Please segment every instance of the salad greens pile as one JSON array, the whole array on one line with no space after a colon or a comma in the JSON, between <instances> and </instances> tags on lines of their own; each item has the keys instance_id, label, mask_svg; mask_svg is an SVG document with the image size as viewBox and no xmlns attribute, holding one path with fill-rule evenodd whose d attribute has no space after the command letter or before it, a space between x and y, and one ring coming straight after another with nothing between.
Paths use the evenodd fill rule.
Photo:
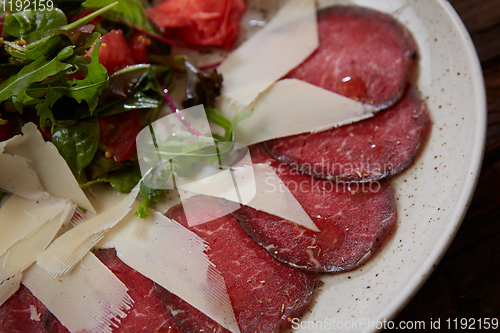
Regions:
<instances>
[{"instance_id":1,"label":"salad greens pile","mask_svg":"<svg viewBox=\"0 0 500 333\"><path fill-rule=\"evenodd\" d=\"M225 129L224 135L213 135L216 141L233 141L233 130L237 123L251 113L242 114L231 122L214 108L215 99L220 93L222 78L214 69L209 72L200 70L185 57L174 57L169 54L170 48L156 28L146 17L145 10L149 4L143 0L122 0L115 2L111 0L53 0L54 8L50 10L31 9L12 13L0 13L0 126L10 121L14 126L13 134L17 134L24 123L31 121L37 124L46 140L51 140L65 160L82 187L101 182L109 183L118 191L128 193L142 178L135 153L124 159L110 157L107 145L110 141L121 142L124 138L105 137L104 127L123 127L118 117L133 110L140 113L140 124L139 129L149 125L157 119L159 110L169 99L168 92L175 88L175 76L184 75L187 82L185 108L200 104L206 107L208 120ZM125 38L138 32L149 37L147 49L151 56L148 63L127 64L118 70L107 68L100 57L102 48L107 47L100 39L108 33L119 29ZM148 204L159 201L164 190L151 189L141 183L140 192L144 199L137 214L144 218ZM209 158L203 154L203 144L201 144L192 163ZM135 132L125 129L117 135L132 135L135 144Z\"/></svg>"}]
</instances>

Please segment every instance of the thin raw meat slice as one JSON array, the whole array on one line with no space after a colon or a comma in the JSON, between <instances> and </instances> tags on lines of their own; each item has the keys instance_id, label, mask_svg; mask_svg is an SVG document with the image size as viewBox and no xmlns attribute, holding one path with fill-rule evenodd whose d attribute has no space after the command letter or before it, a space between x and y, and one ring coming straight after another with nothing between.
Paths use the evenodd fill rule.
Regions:
<instances>
[{"instance_id":1,"label":"thin raw meat slice","mask_svg":"<svg viewBox=\"0 0 500 333\"><path fill-rule=\"evenodd\" d=\"M424 101L416 88L409 86L400 101L385 111L377 113L374 117L352 124L317 133L310 133L272 140L265 143L265 148L277 161L289 164L292 168L316 177L341 182L369 182L399 173L410 165L416 156L426 137L430 127L430 116Z\"/></svg>"},{"instance_id":2,"label":"thin raw meat slice","mask_svg":"<svg viewBox=\"0 0 500 333\"><path fill-rule=\"evenodd\" d=\"M127 316L121 322L118 327L113 329L113 333L150 332L183 333L179 326L177 325L169 311L165 307L156 292L152 281L123 263L117 256L114 249L101 250L96 252L96 256L126 285L129 290L128 292L134 301L132 309L127 312ZM70 332L52 315L52 320L47 323L47 333L57 333Z\"/></svg>"},{"instance_id":3,"label":"thin raw meat slice","mask_svg":"<svg viewBox=\"0 0 500 333\"><path fill-rule=\"evenodd\" d=\"M229 213L224 200L205 196L197 196L189 199L188 204L194 217L215 214L222 217L203 224L196 225L188 228L206 240L209 246L208 255L210 259L221 273L225 281L238 324L242 333L267 332L278 332L290 325L290 321L305 311L311 302L314 285L314 274L294 269L274 259L251 239ZM164 301L172 311L177 322L187 332L211 332L215 330L219 332L227 332L207 317L194 308L168 294L163 293ZM185 226L188 224L181 204L173 207L167 212L167 216Z\"/></svg>"},{"instance_id":4,"label":"thin raw meat slice","mask_svg":"<svg viewBox=\"0 0 500 333\"><path fill-rule=\"evenodd\" d=\"M369 183L346 184L320 180L299 173L272 159L262 147L258 146L252 151L252 162L257 163L269 163L284 183L318 227L321 232L317 233L291 222L267 213L245 206L232 213L239 221L244 230L275 258L292 266L316 272L331 273L347 271L357 268L372 256L396 222L396 207L394 195L389 184L384 181Z\"/></svg>"},{"instance_id":5,"label":"thin raw meat slice","mask_svg":"<svg viewBox=\"0 0 500 333\"><path fill-rule=\"evenodd\" d=\"M32 294L28 288L21 284L21 285L17 292L8 299L0 308L0 333L24 333L28 332L33 333L45 333L45 325L48 312L47 308Z\"/></svg>"},{"instance_id":6,"label":"thin raw meat slice","mask_svg":"<svg viewBox=\"0 0 500 333\"><path fill-rule=\"evenodd\" d=\"M294 78L302 80L339 94L374 105L380 110L388 107L396 102L401 95L407 82L416 59L417 46L410 32L393 18L388 15L368 8L349 6L333 6L318 12L319 48L307 59L288 74L285 78Z\"/></svg>"}]
</instances>

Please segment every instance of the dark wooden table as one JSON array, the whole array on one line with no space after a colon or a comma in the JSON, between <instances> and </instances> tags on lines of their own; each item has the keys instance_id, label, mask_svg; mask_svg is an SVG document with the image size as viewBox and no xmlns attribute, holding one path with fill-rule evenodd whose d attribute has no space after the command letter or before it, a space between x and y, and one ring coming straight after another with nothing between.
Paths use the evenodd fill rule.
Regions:
<instances>
[{"instance_id":1,"label":"dark wooden table","mask_svg":"<svg viewBox=\"0 0 500 333\"><path fill-rule=\"evenodd\" d=\"M487 140L483 165L476 191L464 221L453 242L438 266L426 283L404 310L396 317L394 321L413 320L425 321L427 328L431 319L441 318L441 330L432 330L432 332L448 331L442 322L449 318L497 318L500 322L500 110L500 0L450 0L467 27L477 50L484 74L487 92L488 118ZM476 321L476 331L483 332L479 328Z\"/></svg>"}]
</instances>

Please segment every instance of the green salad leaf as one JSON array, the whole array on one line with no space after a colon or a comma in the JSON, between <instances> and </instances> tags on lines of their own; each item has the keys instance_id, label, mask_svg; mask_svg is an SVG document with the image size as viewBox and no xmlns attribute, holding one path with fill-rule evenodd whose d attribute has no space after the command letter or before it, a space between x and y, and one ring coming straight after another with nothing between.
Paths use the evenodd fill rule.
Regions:
<instances>
[{"instance_id":1,"label":"green salad leaf","mask_svg":"<svg viewBox=\"0 0 500 333\"><path fill-rule=\"evenodd\" d=\"M89 119L83 120L72 126L67 127L55 126L54 132L52 137L52 141L66 161L69 167L78 175L92 160L98 148L99 138L100 133L96 118L90 118Z\"/></svg>"},{"instance_id":2,"label":"green salad leaf","mask_svg":"<svg viewBox=\"0 0 500 333\"><path fill-rule=\"evenodd\" d=\"M68 46L61 50L55 58L49 61L42 57L39 58L24 67L15 75L10 77L0 84L0 102L12 98L19 112L22 112L23 105L33 104L41 101L36 101L25 93L28 87L33 83L40 82L49 77L55 75L72 67L73 65L62 62L73 54L73 46Z\"/></svg>"},{"instance_id":3,"label":"green salad leaf","mask_svg":"<svg viewBox=\"0 0 500 333\"><path fill-rule=\"evenodd\" d=\"M239 123L250 116L253 112L253 108L245 112L240 113L235 116L231 122L226 118L224 116L218 109L212 108L206 108L205 111L206 111L207 119L211 122L223 128L225 132L224 136L214 134L214 138L220 141L234 141L234 130Z\"/></svg>"},{"instance_id":4,"label":"green salad leaf","mask_svg":"<svg viewBox=\"0 0 500 333\"><path fill-rule=\"evenodd\" d=\"M135 27L149 32L155 34L157 34L154 27L148 19L145 13L145 2L141 0L120 0L118 5L108 12L113 15L109 18L111 19L116 18ZM87 0L82 5L87 8L94 9L99 9L105 6L112 4L114 0Z\"/></svg>"},{"instance_id":5,"label":"green salad leaf","mask_svg":"<svg viewBox=\"0 0 500 333\"><path fill-rule=\"evenodd\" d=\"M30 62L35 60L41 57L50 57L50 55L62 49L67 46L71 45L70 40L61 35L54 35L47 39L45 43L38 44L34 47L30 49L23 48L19 47L14 43L8 42L4 42L6 45L5 50L13 57L24 60Z\"/></svg>"},{"instance_id":6,"label":"green salad leaf","mask_svg":"<svg viewBox=\"0 0 500 333\"><path fill-rule=\"evenodd\" d=\"M67 24L67 20L63 11L55 7L53 10L37 11L31 10L27 10L11 14L4 19L4 29L5 33L18 38L23 38L29 43L54 34L54 33L58 28Z\"/></svg>"},{"instance_id":7,"label":"green salad leaf","mask_svg":"<svg viewBox=\"0 0 500 333\"><path fill-rule=\"evenodd\" d=\"M113 170L106 173L80 186L85 187L98 183L109 183L113 188L121 193L128 193L138 184L141 179L141 175L140 170L138 165L129 166L123 167L117 170Z\"/></svg>"},{"instance_id":8,"label":"green salad leaf","mask_svg":"<svg viewBox=\"0 0 500 333\"><path fill-rule=\"evenodd\" d=\"M143 219L147 217L147 210L150 205L156 203L160 202L162 197L166 190L158 189L152 189L148 187L141 181L140 185L140 189L139 193L143 198L139 206L139 207L135 213L135 215Z\"/></svg>"},{"instance_id":9,"label":"green salad leaf","mask_svg":"<svg viewBox=\"0 0 500 333\"><path fill-rule=\"evenodd\" d=\"M51 89L63 95L76 99L80 104L84 99L89 106L89 110L91 115L98 105L99 97L104 89L108 87L109 85L108 75L105 67L99 63L98 53L101 42L99 40L95 46L91 56L91 62L87 66L87 74L84 79L80 80L76 79L71 80L66 78L62 78L59 85L52 85Z\"/></svg>"}]
</instances>

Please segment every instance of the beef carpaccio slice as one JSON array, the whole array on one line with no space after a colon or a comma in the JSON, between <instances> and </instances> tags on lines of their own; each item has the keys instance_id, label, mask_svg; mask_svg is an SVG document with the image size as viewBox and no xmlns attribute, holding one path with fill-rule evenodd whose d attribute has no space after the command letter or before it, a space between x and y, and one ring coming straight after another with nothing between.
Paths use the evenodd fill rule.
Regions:
<instances>
[{"instance_id":1,"label":"beef carpaccio slice","mask_svg":"<svg viewBox=\"0 0 500 333\"><path fill-rule=\"evenodd\" d=\"M267 332L278 332L290 325L290 321L305 311L311 302L314 285L314 274L295 269L274 259L251 239L228 212L225 200L204 196L196 196L189 199L188 204L195 217L215 214L224 216L203 224L196 225L188 228L207 241L209 248L207 252L210 259L221 273L225 281L238 324L242 333ZM187 332L227 332L200 312L164 290L164 301L171 310L178 324ZM183 225L188 226L182 205L173 206L167 213L167 216Z\"/></svg>"},{"instance_id":2,"label":"beef carpaccio slice","mask_svg":"<svg viewBox=\"0 0 500 333\"><path fill-rule=\"evenodd\" d=\"M401 99L387 110L379 112L373 117L356 123L317 133L310 133L271 140L264 144L269 153L277 160L288 164L293 168L316 177L341 182L368 182L396 174L408 167L413 161L424 141L430 128L430 116L425 103L417 89L409 85Z\"/></svg>"},{"instance_id":3,"label":"beef carpaccio slice","mask_svg":"<svg viewBox=\"0 0 500 333\"><path fill-rule=\"evenodd\" d=\"M393 192L389 184L385 181L366 183L345 184L316 179L293 170L287 166L272 159L262 147L258 146L252 152L252 162L257 163L269 163L283 182L322 232L315 232L291 222L267 213L245 206L232 213L239 221L244 230L274 257L295 267L317 272L330 273L348 271L356 268L366 261L376 250L396 223L396 206Z\"/></svg>"},{"instance_id":4,"label":"beef carpaccio slice","mask_svg":"<svg viewBox=\"0 0 500 333\"><path fill-rule=\"evenodd\" d=\"M31 292L28 288L21 284L21 285L17 292L8 299L0 308L0 333L40 333L45 332L45 327L49 313L47 309Z\"/></svg>"},{"instance_id":5,"label":"beef carpaccio slice","mask_svg":"<svg viewBox=\"0 0 500 333\"><path fill-rule=\"evenodd\" d=\"M99 250L95 254L129 289L128 293L134 301L132 309L127 312L127 317L125 317L117 327L113 329L113 333L159 332L166 333L184 333L174 320L168 309L164 306L162 301L156 292L153 281L152 281L128 266L118 258L114 249ZM47 324L47 333L61 333L69 332L53 315Z\"/></svg>"},{"instance_id":6,"label":"beef carpaccio slice","mask_svg":"<svg viewBox=\"0 0 500 333\"><path fill-rule=\"evenodd\" d=\"M378 110L386 108L396 102L401 95L407 82L416 59L417 49L416 43L409 31L392 17L383 13L368 8L349 6L334 6L318 11L318 17L319 48L306 60L286 75L286 78L296 78L334 92L375 106Z\"/></svg>"}]
</instances>

